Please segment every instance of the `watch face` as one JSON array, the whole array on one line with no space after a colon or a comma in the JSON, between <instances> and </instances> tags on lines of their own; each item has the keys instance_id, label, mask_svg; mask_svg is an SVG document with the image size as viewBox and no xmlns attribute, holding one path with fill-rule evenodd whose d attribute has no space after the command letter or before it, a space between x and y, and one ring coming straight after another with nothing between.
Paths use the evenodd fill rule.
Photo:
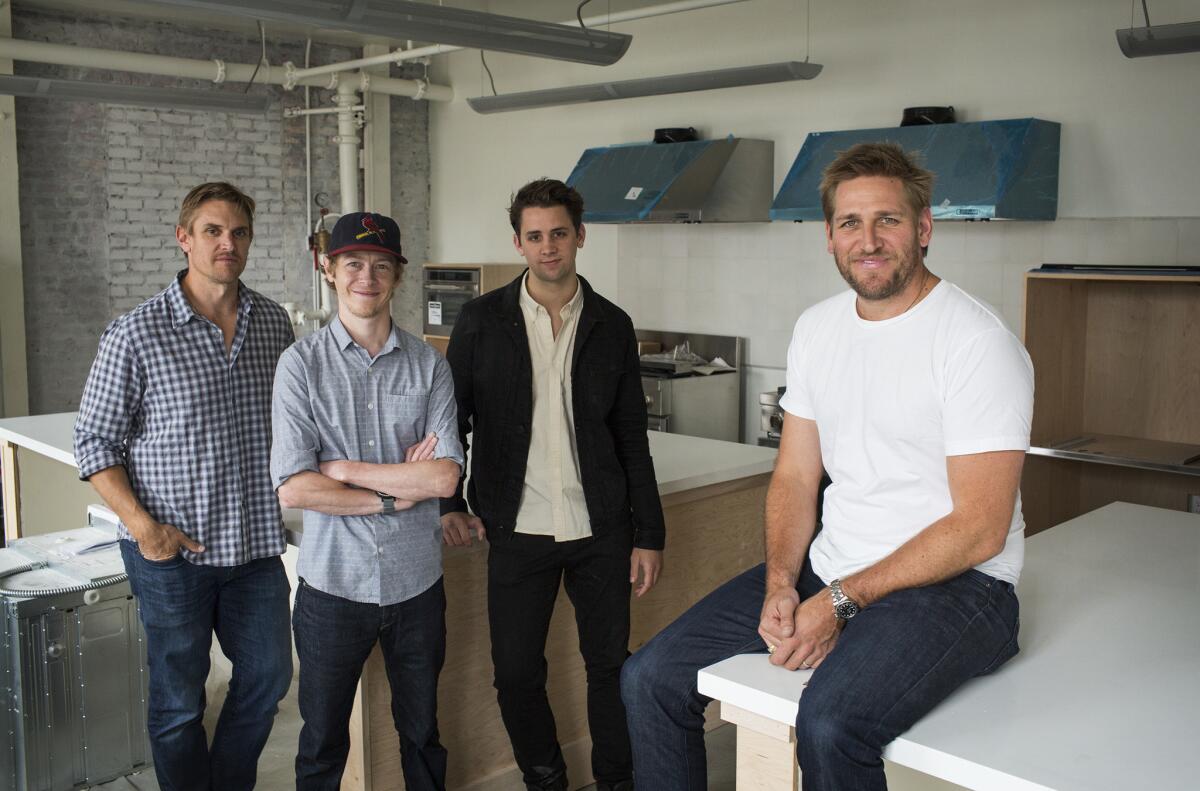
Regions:
<instances>
[{"instance_id":1,"label":"watch face","mask_svg":"<svg viewBox=\"0 0 1200 791\"><path fill-rule=\"evenodd\" d=\"M838 619L847 620L855 616L859 611L859 606L854 602L850 600L846 600L836 605L835 611Z\"/></svg>"}]
</instances>

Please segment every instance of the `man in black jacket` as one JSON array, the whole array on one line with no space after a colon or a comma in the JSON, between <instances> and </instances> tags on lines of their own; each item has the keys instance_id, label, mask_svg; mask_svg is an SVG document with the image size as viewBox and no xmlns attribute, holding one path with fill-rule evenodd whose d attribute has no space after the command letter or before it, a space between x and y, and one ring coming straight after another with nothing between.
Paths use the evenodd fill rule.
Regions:
<instances>
[{"instance_id":1,"label":"man in black jacket","mask_svg":"<svg viewBox=\"0 0 1200 791\"><path fill-rule=\"evenodd\" d=\"M559 180L542 179L523 186L509 207L515 247L528 262L528 271L505 287L465 305L452 332L447 355L454 375L460 437L466 451L470 432L469 516L461 490L442 502L442 527L447 544L470 544L472 531L489 539L488 607L497 700L528 789L567 789L566 769L546 694L545 641L561 578L573 604L587 676L588 718L593 743L592 768L600 789L632 789L630 743L619 688L620 669L628 654L630 589L636 583L639 597L652 588L661 570L664 524L646 432L647 422L632 321L622 310L598 294L576 273L575 258L585 239L582 197Z\"/></svg>"}]
</instances>

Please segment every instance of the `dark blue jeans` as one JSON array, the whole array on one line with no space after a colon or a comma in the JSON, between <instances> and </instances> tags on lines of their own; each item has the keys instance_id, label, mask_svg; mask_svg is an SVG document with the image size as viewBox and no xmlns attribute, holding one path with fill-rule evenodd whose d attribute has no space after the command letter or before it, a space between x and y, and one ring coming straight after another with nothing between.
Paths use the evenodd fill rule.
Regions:
<instances>
[{"instance_id":1,"label":"dark blue jeans","mask_svg":"<svg viewBox=\"0 0 1200 791\"><path fill-rule=\"evenodd\" d=\"M887 788L881 756L883 749L967 680L991 672L1017 653L1018 605L1012 585L973 570L940 584L896 592L864 609L846 625L833 650L814 673L800 703L796 725L797 754L805 791L875 791ZM736 654L766 652L757 630L765 588L762 564L715 590L651 640L626 663L621 679L634 753L635 779L663 791L695 791L706 788L706 762L703 738L703 712L710 699L696 692L697 670ZM825 587L806 563L797 588L804 599Z\"/></svg>"},{"instance_id":2,"label":"dark blue jeans","mask_svg":"<svg viewBox=\"0 0 1200 791\"><path fill-rule=\"evenodd\" d=\"M254 789L258 758L269 736L278 704L288 690L292 676L291 640L288 629L289 585L279 556L230 567L195 566L179 556L163 562L144 559L133 542L120 541L122 555L146 634L149 678L148 727L158 783L163 791L197 791ZM210 668L209 652L214 631L224 654L233 662L228 693L209 747L203 725L206 679Z\"/></svg>"},{"instance_id":3,"label":"dark blue jeans","mask_svg":"<svg viewBox=\"0 0 1200 791\"><path fill-rule=\"evenodd\" d=\"M441 744L436 719L438 679L445 657L445 594L441 578L431 588L408 600L387 606L355 602L320 591L301 580L292 616L300 664L299 707L303 722L296 761L297 791L338 791L350 747L348 728L357 686L364 665L377 641L380 645L392 694L392 716L400 741L402 771L407 791L444 790L448 753Z\"/></svg>"}]
</instances>

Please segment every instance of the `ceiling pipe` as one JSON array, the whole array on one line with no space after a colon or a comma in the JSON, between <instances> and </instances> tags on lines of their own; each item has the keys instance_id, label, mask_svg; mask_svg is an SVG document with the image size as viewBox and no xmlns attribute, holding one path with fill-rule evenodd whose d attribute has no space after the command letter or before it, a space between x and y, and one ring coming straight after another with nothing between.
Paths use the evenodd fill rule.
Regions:
<instances>
[{"instance_id":1,"label":"ceiling pipe","mask_svg":"<svg viewBox=\"0 0 1200 791\"><path fill-rule=\"evenodd\" d=\"M341 211L343 215L360 211L359 192L359 151L360 143L354 107L359 103L358 93L361 86L356 86L352 80L343 80L338 84L334 101L338 108L338 133L334 140L338 145L339 157L340 197Z\"/></svg>"},{"instance_id":2,"label":"ceiling pipe","mask_svg":"<svg viewBox=\"0 0 1200 791\"><path fill-rule=\"evenodd\" d=\"M255 65L157 55L6 38L0 38L0 58L57 65L104 69L210 81L215 83L230 82L251 82L284 86L289 89L299 84L331 89L337 86L336 77L296 77L285 68L261 66L255 76ZM430 84L425 81L372 76L369 87L370 92L438 101L451 101L454 97L453 89L448 86Z\"/></svg>"},{"instance_id":3,"label":"ceiling pipe","mask_svg":"<svg viewBox=\"0 0 1200 791\"><path fill-rule=\"evenodd\" d=\"M420 59L461 50L465 47L438 44L424 47L397 51L385 54L316 67L295 70L296 77L304 79L347 70ZM743 2L747 0L679 0L665 4L584 18L585 26L590 27L641 19ZM564 25L578 25L577 18L558 23Z\"/></svg>"}]
</instances>

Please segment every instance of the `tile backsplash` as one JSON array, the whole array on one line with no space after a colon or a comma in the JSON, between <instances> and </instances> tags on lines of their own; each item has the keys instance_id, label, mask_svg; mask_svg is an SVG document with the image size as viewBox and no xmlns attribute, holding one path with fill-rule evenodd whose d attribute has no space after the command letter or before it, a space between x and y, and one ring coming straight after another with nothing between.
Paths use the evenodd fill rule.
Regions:
<instances>
[{"instance_id":1,"label":"tile backsplash","mask_svg":"<svg viewBox=\"0 0 1200 791\"><path fill-rule=\"evenodd\" d=\"M821 223L776 223L757 224L641 225L619 226L617 237L617 298L638 327L742 336L746 341L745 441L753 442L758 434L757 393L783 383L786 350L795 319L807 307L846 288L826 247ZM936 222L927 261L930 270L997 308L1015 332L1020 334L1023 305L1023 273L1042 263L1168 265L1183 264L1200 265L1200 218L1131 219L1064 219L1052 222Z\"/></svg>"}]
</instances>

